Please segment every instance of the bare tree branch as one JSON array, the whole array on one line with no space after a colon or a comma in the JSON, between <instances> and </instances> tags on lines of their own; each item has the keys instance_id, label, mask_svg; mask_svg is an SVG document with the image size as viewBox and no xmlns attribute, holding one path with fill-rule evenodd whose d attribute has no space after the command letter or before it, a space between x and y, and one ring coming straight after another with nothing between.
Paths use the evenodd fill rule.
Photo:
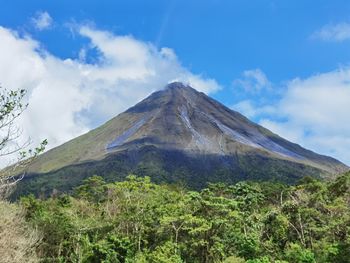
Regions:
<instances>
[{"instance_id":1,"label":"bare tree branch","mask_svg":"<svg viewBox=\"0 0 350 263\"><path fill-rule=\"evenodd\" d=\"M14 90L6 90L0 86L0 157L9 156L16 154L19 154L14 163L10 164L5 168L0 171L0 198L6 198L11 192L19 181L23 179L25 175L25 169L38 155L44 151L47 142L45 139L37 148L26 150L29 146L31 142L30 139L23 141L20 140L22 136L22 130L16 126L15 121L23 112L27 108L28 104L22 102L27 92L23 89L12 91Z\"/></svg>"}]
</instances>

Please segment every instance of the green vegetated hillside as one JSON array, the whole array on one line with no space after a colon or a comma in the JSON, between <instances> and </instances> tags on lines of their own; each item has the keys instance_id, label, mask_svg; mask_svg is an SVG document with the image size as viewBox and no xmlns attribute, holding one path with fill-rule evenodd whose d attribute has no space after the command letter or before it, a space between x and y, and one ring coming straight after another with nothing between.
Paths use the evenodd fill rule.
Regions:
<instances>
[{"instance_id":1,"label":"green vegetated hillside","mask_svg":"<svg viewBox=\"0 0 350 263\"><path fill-rule=\"evenodd\" d=\"M188 262L194 263L213 262L235 263L240 262L258 263L279 262L301 263L324 262L350 262L350 173L346 173L331 182L324 182L306 176L298 185L292 186L267 182L260 183L250 182L241 182L231 185L221 183L211 184L206 188L199 191L191 191L179 186L152 183L148 177L129 176L125 181L111 183L107 183L100 177L94 176L87 179L69 195L58 194L46 199L36 199L33 195L21 199L27 222L41 233L42 239L37 244L35 251L41 262L143 262L165 263Z\"/></svg>"},{"instance_id":2,"label":"green vegetated hillside","mask_svg":"<svg viewBox=\"0 0 350 263\"><path fill-rule=\"evenodd\" d=\"M99 174L106 182L111 182L124 180L128 174L134 174L138 176L147 176L151 177L152 181L158 183L177 183L185 185L191 189L197 190L202 189L210 183L224 182L230 184L245 180L282 182L289 184L294 184L304 176L312 176L316 178L322 178L322 174L319 169L299 163L279 159L267 158L261 155L249 154L231 156L201 155L190 155L186 154L182 151L164 150L159 149L153 146L148 146L134 151L130 151L108 156L103 160L87 162L81 164L73 165L51 172L45 174L35 175L29 174L20 182L12 196L15 199L22 195L33 193L37 196L48 196L53 192L70 192L85 179L95 174Z\"/></svg>"}]
</instances>

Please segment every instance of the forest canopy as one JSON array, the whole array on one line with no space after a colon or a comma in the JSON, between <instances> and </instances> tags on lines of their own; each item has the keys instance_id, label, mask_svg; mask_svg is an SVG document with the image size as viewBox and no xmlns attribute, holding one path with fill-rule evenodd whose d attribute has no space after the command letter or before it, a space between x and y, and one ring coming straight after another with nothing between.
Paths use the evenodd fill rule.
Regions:
<instances>
[{"instance_id":1,"label":"forest canopy","mask_svg":"<svg viewBox=\"0 0 350 263\"><path fill-rule=\"evenodd\" d=\"M247 262L251 263L286 262L294 263L305 262L350 262L350 172L331 182L324 182L306 177L296 186L273 183L240 182L234 185L212 184L200 191L190 191L179 186L153 184L148 177L129 176L124 182L107 183L99 176L90 177L70 195L54 194L48 199L38 199L33 196L28 196L21 199L20 203L24 207L26 220L41 232L42 238L36 249L37 255L44 262L213 262Z\"/></svg>"}]
</instances>

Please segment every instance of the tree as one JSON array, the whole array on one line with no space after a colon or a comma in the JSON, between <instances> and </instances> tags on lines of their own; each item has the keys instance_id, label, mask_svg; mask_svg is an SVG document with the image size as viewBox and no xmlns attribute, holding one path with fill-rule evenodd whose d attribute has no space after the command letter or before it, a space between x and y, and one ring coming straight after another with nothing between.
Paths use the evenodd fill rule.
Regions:
<instances>
[{"instance_id":1,"label":"tree","mask_svg":"<svg viewBox=\"0 0 350 263\"><path fill-rule=\"evenodd\" d=\"M107 186L105 182L102 177L98 176L95 175L83 181L84 184L76 188L75 193L76 191L76 195L87 200L91 202L99 203L103 201L106 198L107 194Z\"/></svg>"},{"instance_id":2,"label":"tree","mask_svg":"<svg viewBox=\"0 0 350 263\"><path fill-rule=\"evenodd\" d=\"M2 262L37 262L37 257L35 253L35 248L41 238L38 231L30 226L25 220L22 208L16 204L10 204L2 199L6 198L19 180L23 179L25 172L24 168L40 153L44 150L47 141L45 140L35 149L24 150L30 145L30 140L21 141L22 130L16 126L16 120L23 112L27 108L27 104L22 102L26 93L24 89L13 91L8 91L0 86L0 159L14 155L18 156L14 164L5 168L0 171L0 253Z\"/></svg>"},{"instance_id":3,"label":"tree","mask_svg":"<svg viewBox=\"0 0 350 263\"><path fill-rule=\"evenodd\" d=\"M9 90L5 89L0 86L0 157L10 156L18 154L15 164L12 165L8 164L8 167L0 171L0 197L6 197L17 183L19 181L24 178L25 172L24 168L39 154L44 151L45 147L47 144L47 140L42 141L38 147L26 151L26 148L31 144L29 139L23 141L21 140L22 130L16 125L16 121L26 108L29 105L23 102L26 92L24 89L14 90Z\"/></svg>"}]
</instances>

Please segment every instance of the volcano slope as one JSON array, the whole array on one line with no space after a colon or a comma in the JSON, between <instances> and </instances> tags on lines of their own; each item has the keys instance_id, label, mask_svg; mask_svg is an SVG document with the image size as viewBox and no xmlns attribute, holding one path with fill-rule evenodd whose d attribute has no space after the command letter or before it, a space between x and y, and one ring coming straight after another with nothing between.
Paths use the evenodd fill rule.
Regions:
<instances>
[{"instance_id":1,"label":"volcano slope","mask_svg":"<svg viewBox=\"0 0 350 263\"><path fill-rule=\"evenodd\" d=\"M261 126L254 123L239 113L228 108L211 98L182 83L176 82L168 85L162 90L154 93L133 107L115 117L103 125L85 134L49 151L38 158L29 169L29 173L18 186L15 195L30 193L41 193L47 195L54 190L67 191L80 184L83 179L96 174L102 176L108 181L121 180L131 173L141 176L150 176L154 182L180 183L195 189L203 188L210 182L219 182L232 183L242 180L270 180L294 183L305 175L328 179L334 178L337 174L347 171L348 167L335 159L312 152L282 138Z\"/></svg>"}]
</instances>

